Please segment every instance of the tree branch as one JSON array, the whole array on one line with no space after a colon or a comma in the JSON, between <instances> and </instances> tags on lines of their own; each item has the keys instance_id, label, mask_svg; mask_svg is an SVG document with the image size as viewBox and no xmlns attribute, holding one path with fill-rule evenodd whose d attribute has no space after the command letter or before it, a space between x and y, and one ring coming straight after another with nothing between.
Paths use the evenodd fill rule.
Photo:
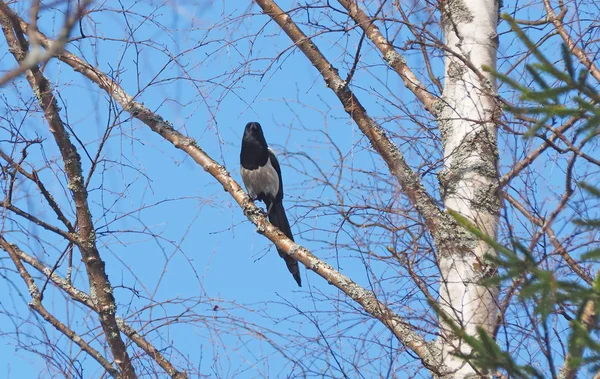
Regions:
<instances>
[{"instance_id":1,"label":"tree branch","mask_svg":"<svg viewBox=\"0 0 600 379\"><path fill-rule=\"evenodd\" d=\"M71 282L55 273L54 270L40 262L39 260L19 249L15 247L14 252L20 260L28 264L46 277L58 287L68 294L71 298L95 312L99 313L95 305L90 296L86 293L73 286ZM155 362L169 375L174 379L187 379L188 377L185 371L178 371L169 360L164 357L157 349L124 320L116 316L117 323L121 331L126 335L140 348L156 361Z\"/></svg>"},{"instance_id":2,"label":"tree branch","mask_svg":"<svg viewBox=\"0 0 600 379\"><path fill-rule=\"evenodd\" d=\"M538 157L547 149L552 146L553 142L558 139L579 120L577 117L572 117L557 129L553 133L546 141L541 144L526 157L520 161L514 164L511 170L499 179L499 188L502 188L508 184L511 180L519 175L523 170L531 165L535 160Z\"/></svg>"},{"instance_id":3,"label":"tree branch","mask_svg":"<svg viewBox=\"0 0 600 379\"><path fill-rule=\"evenodd\" d=\"M549 0L543 0L544 6L548 17L569 49L579 60L596 80L600 83L600 69L595 64L593 60L589 58L583 50L578 47L576 43L565 28L563 22L564 17L566 14L566 8L560 13L558 17L556 15Z\"/></svg>"},{"instance_id":4,"label":"tree branch","mask_svg":"<svg viewBox=\"0 0 600 379\"><path fill-rule=\"evenodd\" d=\"M36 184L38 188L46 200L57 216L58 219L66 226L70 233L74 233L75 229L66 217L52 195L41 181L36 171L34 170L30 173L23 168L22 165L16 162L7 154L0 149L0 156L12 167L25 177ZM59 234L64 236L62 230ZM39 226L42 225L37 222ZM47 229L49 227L43 226ZM58 231L52 230L56 233ZM73 239L71 242L75 242Z\"/></svg>"},{"instance_id":5,"label":"tree branch","mask_svg":"<svg viewBox=\"0 0 600 379\"><path fill-rule=\"evenodd\" d=\"M230 175L226 169L215 161L200 148L194 140L174 130L170 123L135 100L108 76L68 51L64 51L57 56L62 61L103 89L128 112L177 148L182 150L190 156L218 181L240 206L250 221L256 226L259 233L263 234L281 249L339 289L362 306L364 310L382 322L400 341L418 355L426 367L436 373L442 370L439 350L433 343L429 343L420 335L414 331L410 324L396 314L386 305L377 299L374 293L365 289L315 256L307 249L295 243L284 235L280 230L269 223L261 210L255 206L243 189ZM52 42L41 33L38 34L43 45ZM20 20L22 26L26 29L28 24ZM432 199L428 198L431 207L435 207ZM435 208L440 215L444 213ZM425 190L418 184L425 195ZM411 174L418 180L416 174Z\"/></svg>"},{"instance_id":6,"label":"tree branch","mask_svg":"<svg viewBox=\"0 0 600 379\"><path fill-rule=\"evenodd\" d=\"M381 33L379 29L374 22L358 5L355 0L337 0L348 11L348 15L360 26L367 36L380 51L385 61L400 77L403 81L405 85L421 102L430 113L433 113L433 105L437 98L427 91L407 64L406 59L399 54L392 45Z\"/></svg>"},{"instance_id":7,"label":"tree branch","mask_svg":"<svg viewBox=\"0 0 600 379\"><path fill-rule=\"evenodd\" d=\"M506 192L504 194L504 198L530 221L543 229L549 238L556 251L564 260L567 264L578 276L591 285L593 281L593 279L578 262L573 259L562 245L547 221L542 220L531 213L516 199Z\"/></svg>"},{"instance_id":8,"label":"tree branch","mask_svg":"<svg viewBox=\"0 0 600 379\"><path fill-rule=\"evenodd\" d=\"M437 247L445 251L455 251L462 252L469 251L472 237L468 234L450 217L438 207L435 201L425 189L422 184L419 177L410 167L396 145L389 139L384 130L367 114L366 110L339 75L337 70L324 56L313 42L306 36L286 13L273 0L255 0L267 15L283 30L305 55L319 72L325 81L327 86L334 92L344 107L345 111L351 116L376 151L386 163L390 171L396 178L404 193L425 221L433 237Z\"/></svg>"},{"instance_id":9,"label":"tree branch","mask_svg":"<svg viewBox=\"0 0 600 379\"><path fill-rule=\"evenodd\" d=\"M75 12L65 19L64 25L59 32L58 37L52 45L46 47L46 51L42 52L40 47L35 38L35 31L37 31L37 16L39 9L39 2L33 5L31 9L32 28L33 32L28 36L33 45L33 49L27 53L27 54L17 67L0 78L0 86L19 76L28 70L33 68L42 63L46 62L62 50L68 41L68 38L76 22L80 20L87 8L92 2L92 0L84 0L79 2ZM8 7L3 2L0 5L1 8Z\"/></svg>"},{"instance_id":10,"label":"tree branch","mask_svg":"<svg viewBox=\"0 0 600 379\"><path fill-rule=\"evenodd\" d=\"M39 314L42 318L76 344L93 358L114 378L120 378L119 373L106 359L103 355L92 347L77 334L53 316L42 304L42 296L34 280L24 266L19 257L20 249L15 245L8 243L2 235L0 235L0 247L8 253L21 277L27 286L32 299L29 304L31 308Z\"/></svg>"},{"instance_id":11,"label":"tree branch","mask_svg":"<svg viewBox=\"0 0 600 379\"><path fill-rule=\"evenodd\" d=\"M9 202L8 198L2 202L1 206L17 215L22 217L39 226L62 237L71 242L76 244L80 243L75 233L69 233L34 216L26 212Z\"/></svg>"},{"instance_id":12,"label":"tree branch","mask_svg":"<svg viewBox=\"0 0 600 379\"><path fill-rule=\"evenodd\" d=\"M572 321L571 334L572 332L572 340L569 347L569 350L565 358L565 362L559 373L558 378L561 379L573 379L577 377L577 373L582 364L583 352L583 348L576 333L584 332L575 326L574 326ZM585 302L581 313L579 316L577 321L588 333L597 328L597 323L596 318L598 314L598 306L600 303L594 296ZM600 272L596 274L595 286L597 287L600 282ZM594 375L594 379L600 376L600 371Z\"/></svg>"},{"instance_id":13,"label":"tree branch","mask_svg":"<svg viewBox=\"0 0 600 379\"><path fill-rule=\"evenodd\" d=\"M137 378L115 319L116 305L111 286L105 271L105 265L100 256L96 246L96 237L90 210L87 201L87 192L84 187L84 183L80 157L75 147L71 142L60 115L58 109L51 85L39 70L36 64L24 73L30 85L48 122L52 134L58 147L63 160L65 172L68 179L68 187L72 194L76 209L79 231L77 244L82 255L91 289L95 294L94 299L99 312L99 319L109 346L123 378ZM0 22L10 50L18 63L22 64L26 59L29 47L25 39L23 29L17 16L4 2L0 2ZM45 45L46 49L55 42ZM39 34L30 29L31 34Z\"/></svg>"}]
</instances>

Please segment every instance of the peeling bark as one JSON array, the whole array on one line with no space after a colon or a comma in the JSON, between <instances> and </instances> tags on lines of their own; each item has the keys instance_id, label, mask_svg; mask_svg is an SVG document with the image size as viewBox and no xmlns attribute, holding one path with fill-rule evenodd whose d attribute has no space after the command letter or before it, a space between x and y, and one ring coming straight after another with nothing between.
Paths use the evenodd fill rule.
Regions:
<instances>
[{"instance_id":1,"label":"peeling bark","mask_svg":"<svg viewBox=\"0 0 600 379\"><path fill-rule=\"evenodd\" d=\"M496 0L477 1L469 0L453 0L443 3L442 7L445 44L454 54L446 53L443 101L438 109L437 117L444 148L444 169L439 175L445 206L472 221L481 231L495 238L501 202L498 189L497 106L494 99L495 85L493 77L478 70L484 65L494 68L496 64L498 5ZM476 335L477 328L481 327L489 333L493 333L497 311L497 289L482 287L478 282L494 274L494 269L485 263L483 256L496 253L482 241L474 242L468 251L462 253L455 249L437 251L440 270L440 292L439 305L468 335ZM457 352L468 354L472 350L452 333L448 325L440 320L442 334L439 340L444 356L444 361L454 373L449 377L463 377L482 374L466 362L451 354Z\"/></svg>"}]
</instances>

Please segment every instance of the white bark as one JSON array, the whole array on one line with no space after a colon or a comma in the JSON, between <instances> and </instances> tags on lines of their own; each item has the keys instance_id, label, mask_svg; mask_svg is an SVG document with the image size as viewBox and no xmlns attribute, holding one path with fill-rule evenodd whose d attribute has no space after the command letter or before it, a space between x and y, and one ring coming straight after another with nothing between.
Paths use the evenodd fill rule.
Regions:
<instances>
[{"instance_id":1,"label":"white bark","mask_svg":"<svg viewBox=\"0 0 600 379\"><path fill-rule=\"evenodd\" d=\"M473 222L483 231L492 236L496 235L500 202L497 192L498 174L497 167L496 106L492 96L495 92L495 80L481 70L482 65L495 67L497 44L498 0L451 0L443 3L443 24L446 46L457 54L447 53L445 59L445 72L443 102L438 102L438 119L444 145L444 171L439 175L446 208L456 211ZM495 253L482 241L468 251L449 249L439 251L440 278L440 307L449 315L470 335L475 335L478 325L490 333L493 329L497 311L496 301L497 291L487 289L477 284L479 280L490 273L483 260L483 255ZM470 365L452 355L456 350L467 353L471 350L449 331L446 324L441 323L442 333L440 340L444 364L455 373L450 376L461 378L477 374ZM455 55L457 55L472 63L471 68Z\"/></svg>"}]
</instances>

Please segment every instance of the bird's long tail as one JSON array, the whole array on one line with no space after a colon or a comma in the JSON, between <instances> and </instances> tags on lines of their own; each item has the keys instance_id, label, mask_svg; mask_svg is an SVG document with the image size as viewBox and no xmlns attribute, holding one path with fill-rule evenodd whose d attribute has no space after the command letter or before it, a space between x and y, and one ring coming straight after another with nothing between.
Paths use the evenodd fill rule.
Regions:
<instances>
[{"instance_id":1,"label":"bird's long tail","mask_svg":"<svg viewBox=\"0 0 600 379\"><path fill-rule=\"evenodd\" d=\"M272 224L280 229L286 236L292 240L294 240L288 220L282 203L275 201L271 205L269 213L269 220ZM298 262L279 249L278 250L279 256L285 260L288 269L293 276L299 286L301 287L301 280Z\"/></svg>"}]
</instances>

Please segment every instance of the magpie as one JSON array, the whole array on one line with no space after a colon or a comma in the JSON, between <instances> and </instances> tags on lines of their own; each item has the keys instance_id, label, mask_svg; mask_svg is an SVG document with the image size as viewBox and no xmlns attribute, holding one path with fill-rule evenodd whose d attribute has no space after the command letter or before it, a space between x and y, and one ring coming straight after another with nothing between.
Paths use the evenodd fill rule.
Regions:
<instances>
[{"instance_id":1,"label":"magpie","mask_svg":"<svg viewBox=\"0 0 600 379\"><path fill-rule=\"evenodd\" d=\"M240 159L240 170L243 181L249 195L253 201L260 200L264 202L267 208L267 214L270 222L277 227L290 239L294 240L282 201L283 197L283 184L280 165L273 151L267 145L261 126L258 122L249 122L245 127L241 148ZM288 269L301 288L301 280L298 262L286 254L282 250L278 249L279 256L284 259Z\"/></svg>"}]
</instances>

